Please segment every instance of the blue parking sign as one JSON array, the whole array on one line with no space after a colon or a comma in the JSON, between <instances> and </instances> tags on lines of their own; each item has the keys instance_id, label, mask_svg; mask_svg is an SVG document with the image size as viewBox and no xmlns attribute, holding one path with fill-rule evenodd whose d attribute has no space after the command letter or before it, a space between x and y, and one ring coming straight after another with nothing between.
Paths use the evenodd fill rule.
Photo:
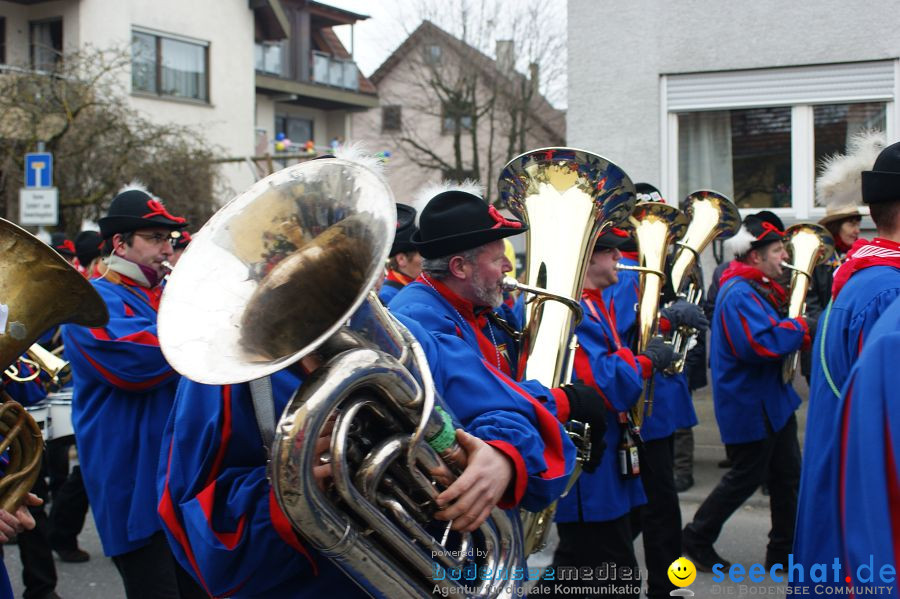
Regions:
<instances>
[{"instance_id":1,"label":"blue parking sign","mask_svg":"<svg viewBox=\"0 0 900 599\"><path fill-rule=\"evenodd\" d=\"M48 152L41 152L37 153L27 153L25 156L25 188L47 188L52 187L52 154Z\"/></svg>"}]
</instances>

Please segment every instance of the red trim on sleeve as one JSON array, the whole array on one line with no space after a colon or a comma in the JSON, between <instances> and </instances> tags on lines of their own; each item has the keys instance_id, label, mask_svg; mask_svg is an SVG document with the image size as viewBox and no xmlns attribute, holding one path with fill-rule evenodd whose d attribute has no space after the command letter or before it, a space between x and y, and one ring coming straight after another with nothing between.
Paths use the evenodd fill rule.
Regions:
<instances>
[{"instance_id":1,"label":"red trim on sleeve","mask_svg":"<svg viewBox=\"0 0 900 599\"><path fill-rule=\"evenodd\" d=\"M112 385L125 390L138 392L147 390L162 382L176 374L173 369L156 377L146 380L138 382L133 382L127 381L113 374L88 355L76 342L75 344L76 348L93 367Z\"/></svg>"},{"instance_id":2,"label":"red trim on sleeve","mask_svg":"<svg viewBox=\"0 0 900 599\"><path fill-rule=\"evenodd\" d=\"M518 450L512 445L507 442L500 440L485 440L486 443L501 452L512 461L514 469L514 478L511 486L512 492L512 496L506 491L497 506L502 509L510 509L516 507L519 503L524 495L527 484L528 476L524 461Z\"/></svg>"},{"instance_id":3,"label":"red trim on sleeve","mask_svg":"<svg viewBox=\"0 0 900 599\"><path fill-rule=\"evenodd\" d=\"M574 363L574 368L577 378L581 380L586 384L597 390L603 400L607 410L615 412L616 410L608 399L603 391L598 387L591 368L589 359L583 348L579 346L576 351Z\"/></svg>"},{"instance_id":4,"label":"red trim on sleeve","mask_svg":"<svg viewBox=\"0 0 900 599\"><path fill-rule=\"evenodd\" d=\"M158 505L157 511L162 521L181 548L190 563L196 577L206 592L212 596L201 572L187 537L186 533L178 519L169 488L169 483L171 468L171 456L174 443L170 443L168 456L166 477L163 494Z\"/></svg>"},{"instance_id":5,"label":"red trim on sleeve","mask_svg":"<svg viewBox=\"0 0 900 599\"><path fill-rule=\"evenodd\" d=\"M133 310L127 303L123 302L124 312L126 316L134 316L134 312Z\"/></svg>"},{"instance_id":6,"label":"red trim on sleeve","mask_svg":"<svg viewBox=\"0 0 900 599\"><path fill-rule=\"evenodd\" d=\"M658 320L658 327L660 332L667 334L672 330L672 325L668 318L664 317L660 317Z\"/></svg>"},{"instance_id":7,"label":"red trim on sleeve","mask_svg":"<svg viewBox=\"0 0 900 599\"><path fill-rule=\"evenodd\" d=\"M119 338L115 341L127 342L131 342L143 345L150 346L159 347L159 341L157 336L147 331L140 331Z\"/></svg>"},{"instance_id":8,"label":"red trim on sleeve","mask_svg":"<svg viewBox=\"0 0 900 599\"><path fill-rule=\"evenodd\" d=\"M635 372L638 372L638 366L635 360L635 355L629 348L622 347L618 349L612 354L621 358L634 369Z\"/></svg>"},{"instance_id":9,"label":"red trim on sleeve","mask_svg":"<svg viewBox=\"0 0 900 599\"><path fill-rule=\"evenodd\" d=\"M236 530L232 532L220 532L214 529L212 522L215 500L215 493L216 483L214 479L213 482L204 488L196 497L203 512L206 518L208 527L216 538L229 551L235 550L243 534L246 522L246 513L239 518Z\"/></svg>"},{"instance_id":10,"label":"red trim on sleeve","mask_svg":"<svg viewBox=\"0 0 900 599\"><path fill-rule=\"evenodd\" d=\"M537 422L537 430L545 444L542 456L548 468L540 474L541 478L546 479L557 478L564 475L566 468L562 437L559 421L541 403L520 387L509 377L487 361L483 359L483 363L508 386L532 404Z\"/></svg>"},{"instance_id":11,"label":"red trim on sleeve","mask_svg":"<svg viewBox=\"0 0 900 599\"><path fill-rule=\"evenodd\" d=\"M777 326L780 328L784 328L790 330L798 330L798 328L792 320L789 319L779 322Z\"/></svg>"},{"instance_id":12,"label":"red trim on sleeve","mask_svg":"<svg viewBox=\"0 0 900 599\"><path fill-rule=\"evenodd\" d=\"M87 330L89 330L94 337L99 340L106 341L110 341L112 340L109 335L107 331L103 328L91 328Z\"/></svg>"},{"instance_id":13,"label":"red trim on sleeve","mask_svg":"<svg viewBox=\"0 0 900 599\"><path fill-rule=\"evenodd\" d=\"M556 405L557 418L562 424L569 420L571 410L567 394L565 392L561 387L551 388L550 391L555 401Z\"/></svg>"},{"instance_id":14,"label":"red trim on sleeve","mask_svg":"<svg viewBox=\"0 0 900 599\"><path fill-rule=\"evenodd\" d=\"M635 358L640 365L641 369L641 374L643 379L648 379L652 377L654 372L653 367L652 361L644 355L639 355Z\"/></svg>"},{"instance_id":15,"label":"red trim on sleeve","mask_svg":"<svg viewBox=\"0 0 900 599\"><path fill-rule=\"evenodd\" d=\"M302 544L286 516L279 506L275 497L274 491L270 486L269 501L269 508L271 521L276 531L283 541L304 556L310 564L313 570L314 575L318 576L319 573L317 563Z\"/></svg>"},{"instance_id":16,"label":"red trim on sleeve","mask_svg":"<svg viewBox=\"0 0 900 599\"><path fill-rule=\"evenodd\" d=\"M779 356L758 343L753 337L748 324L744 316L739 314L739 315L745 335L752 349L760 356L770 358L778 358Z\"/></svg>"}]
</instances>

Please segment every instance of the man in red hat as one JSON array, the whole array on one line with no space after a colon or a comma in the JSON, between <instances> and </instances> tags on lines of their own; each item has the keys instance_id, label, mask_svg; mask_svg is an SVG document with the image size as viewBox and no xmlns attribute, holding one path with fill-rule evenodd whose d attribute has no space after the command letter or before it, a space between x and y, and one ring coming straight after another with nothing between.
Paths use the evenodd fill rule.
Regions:
<instances>
[{"instance_id":1,"label":"man in red hat","mask_svg":"<svg viewBox=\"0 0 900 599\"><path fill-rule=\"evenodd\" d=\"M881 151L870 170L863 171L861 178L862 199L868 206L877 231L873 241L858 240L848 252L847 259L835 272L830 304L821 315L812 354L812 371L804 457L804 467L799 498L798 531L794 552L796 561L811 564L843 557L841 536L835 524L846 516L851 529L853 520L860 515L846 514L842 504L840 482L848 475L845 448L841 446L846 406L843 396L853 391L846 388L850 371L881 315L900 295L900 141ZM885 474L873 468L874 480L880 480ZM850 571L841 573L841 578L856 574Z\"/></svg>"},{"instance_id":2,"label":"man in red hat","mask_svg":"<svg viewBox=\"0 0 900 599\"><path fill-rule=\"evenodd\" d=\"M728 518L764 483L768 482L772 520L765 560L767 565L787 562L793 541L797 491L800 473L800 457L795 412L801 400L790 384L782 381L782 359L809 342L808 327L804 318L786 318L787 292L775 281L783 272L781 264L788 257L783 242L783 223L769 210L746 216L738 234L727 241L737 258L722 272L712 320L710 347L714 406L721 437L732 463L731 468L701 505L683 533L683 551L699 570L710 571L718 563L727 569L731 564L716 553L713 546Z\"/></svg>"},{"instance_id":3,"label":"man in red hat","mask_svg":"<svg viewBox=\"0 0 900 599\"><path fill-rule=\"evenodd\" d=\"M74 380L72 417L84 481L105 555L112 557L122 577L127 596L205 596L192 578L177 565L163 533L156 511L155 477L160 455L161 436L172 406L179 377L163 357L156 334L157 313L162 289L160 285L166 270L162 264L173 257L172 232L185 228L185 219L171 215L158 199L141 189L128 189L118 194L99 223L108 253L99 269L102 276L91 281L107 306L110 318L106 326L94 329L72 325L63 326L63 338L72 367Z\"/></svg>"}]
</instances>

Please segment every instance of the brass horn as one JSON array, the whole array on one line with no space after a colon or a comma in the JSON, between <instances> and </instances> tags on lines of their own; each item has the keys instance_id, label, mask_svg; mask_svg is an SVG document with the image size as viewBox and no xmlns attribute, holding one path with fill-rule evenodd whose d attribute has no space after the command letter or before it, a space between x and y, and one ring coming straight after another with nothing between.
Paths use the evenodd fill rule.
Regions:
<instances>
[{"instance_id":1,"label":"brass horn","mask_svg":"<svg viewBox=\"0 0 900 599\"><path fill-rule=\"evenodd\" d=\"M437 569L475 568L490 573L476 584L478 597L515 596L520 582L499 582L502 572L525 566L517 517L498 509L472 534L450 533L449 525L432 519L439 487L429 473L444 464L457 474L466 460L456 441L444 442L450 421L435 390L422 348L407 330L383 308L372 290L380 278L396 227L396 211L392 193L383 179L371 169L336 157L297 164L261 180L217 212L197 234L173 270L162 299L159 317L160 344L169 363L186 377L207 384L239 383L264 377L309 356L322 363L295 393L276 427L269 472L276 499L298 533L371 594L395 597L423 597L438 587L445 594L474 595L461 581L436 576ZM334 486L322 491L311 474L318 463L315 444L330 420L336 416L330 451Z\"/></svg>"},{"instance_id":2,"label":"brass horn","mask_svg":"<svg viewBox=\"0 0 900 599\"><path fill-rule=\"evenodd\" d=\"M42 333L54 326L67 322L92 327L103 326L108 320L107 308L93 286L54 250L23 229L8 221L0 218L0 254L3 258L0 274L0 371L16 362ZM10 512L15 511L32 487L39 473L43 444L42 434L34 420L20 404L8 399L0 407L0 434L3 438L0 453L9 449L10 463L0 481L0 508Z\"/></svg>"},{"instance_id":3,"label":"brass horn","mask_svg":"<svg viewBox=\"0 0 900 599\"><path fill-rule=\"evenodd\" d=\"M787 318L796 318L804 314L806 309L806 296L811 280L812 272L815 266L829 259L834 251L834 239L825 227L811 223L798 223L786 228L783 240L790 257L791 263L782 262L782 266L791 271L790 292ZM782 379L786 384L793 380L798 363L799 351L795 351L784 359L782 371Z\"/></svg>"},{"instance_id":4,"label":"brass horn","mask_svg":"<svg viewBox=\"0 0 900 599\"><path fill-rule=\"evenodd\" d=\"M634 350L638 353L642 352L657 333L659 304L666 277L664 271L666 256L671 245L683 236L688 225L687 217L675 207L659 202L640 202L634 208L629 219L638 247L638 266L616 265L619 270L632 270L640 272L640 286L638 299L637 334ZM635 427L639 428L642 424L644 416L652 414L653 398L653 377L646 382L642 397L631 410L631 419Z\"/></svg>"},{"instance_id":5,"label":"brass horn","mask_svg":"<svg viewBox=\"0 0 900 599\"><path fill-rule=\"evenodd\" d=\"M535 296L526 309L525 328L521 343L519 372L524 378L537 380L549 388L571 381L576 343L574 331L582 316L579 302L585 274L599 232L625 219L635 204L634 184L620 167L600 156L581 150L569 148L541 148L518 156L506 165L500 176L499 189L502 201L513 214L529 226L526 236L526 262L525 283L520 285L508 278L504 283L505 289L518 288ZM555 503L538 513L524 512L526 555L538 550L546 544L556 507ZM588 430L569 430L571 436L578 441L590 435ZM580 472L578 468L568 483L571 488ZM589 444L579 448L582 455L589 454Z\"/></svg>"},{"instance_id":6,"label":"brass horn","mask_svg":"<svg viewBox=\"0 0 900 599\"><path fill-rule=\"evenodd\" d=\"M681 208L690 220L688 227L680 241L676 243L677 247L672 265L670 278L673 290L678 296L698 306L703 296L703 288L691 274L701 254L713 239L726 239L735 235L740 228L741 220L738 209L734 203L724 195L708 190L699 190L690 194L682 201ZM682 373L691 342L698 332L688 327L680 327L672 333L671 341L675 351L675 359L665 371L670 374Z\"/></svg>"}]
</instances>

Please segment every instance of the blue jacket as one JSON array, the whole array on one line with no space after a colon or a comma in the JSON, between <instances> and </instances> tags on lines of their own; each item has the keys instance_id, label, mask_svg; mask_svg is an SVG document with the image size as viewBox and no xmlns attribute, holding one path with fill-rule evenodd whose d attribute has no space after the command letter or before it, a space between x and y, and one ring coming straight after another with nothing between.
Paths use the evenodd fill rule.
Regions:
<instances>
[{"instance_id":1,"label":"blue jacket","mask_svg":"<svg viewBox=\"0 0 900 599\"><path fill-rule=\"evenodd\" d=\"M167 363L159 347L157 336L158 290L149 290L123 278L119 284L101 278L90 281L108 306L110 321L105 327L92 329L73 325L63 326L63 339L73 372L72 420L78 446L83 478L105 555L115 556L141 548L161 527L156 512L156 472L159 460L161 437L173 403L179 376Z\"/></svg>"},{"instance_id":2,"label":"blue jacket","mask_svg":"<svg viewBox=\"0 0 900 599\"><path fill-rule=\"evenodd\" d=\"M695 426L698 422L688 386L686 374L668 375L657 371L654 375L653 405L649 415L645 414L641 430L642 439L649 441L666 438L673 434L676 428L689 428ZM614 307L618 331L623 342L630 348L634 347L637 334L637 313L636 309L639 299L639 272L624 270L619 272L619 282L603 290L604 301ZM634 266L638 265L637 260L624 256L619 263Z\"/></svg>"},{"instance_id":3,"label":"blue jacket","mask_svg":"<svg viewBox=\"0 0 900 599\"><path fill-rule=\"evenodd\" d=\"M766 418L775 432L781 430L801 402L791 385L782 382L782 363L785 356L801 347L807 329L803 320L782 318L773 306L744 277L736 276L721 284L711 325L711 361L714 407L722 441L726 444L745 443L765 439L767 435Z\"/></svg>"},{"instance_id":4,"label":"blue jacket","mask_svg":"<svg viewBox=\"0 0 900 599\"><path fill-rule=\"evenodd\" d=\"M645 378L653 372L646 358L636 358L630 350L622 344L616 329L615 305L611 304L608 308L599 292L586 289L581 303L584 310L584 318L575 331L579 342L575 363L575 373L578 379L598 390L603 398L607 408L607 428L604 438L606 446L601 462L593 473L582 473L569 493L560 500L556 522L609 521L628 513L631 509L647 501L639 478L624 480L619 473L617 452L622 432L618 414L629 410L639 398Z\"/></svg>"},{"instance_id":5,"label":"blue jacket","mask_svg":"<svg viewBox=\"0 0 900 599\"><path fill-rule=\"evenodd\" d=\"M166 428L158 474L159 512L178 561L214 595L282 597L363 596L353 583L320 554L294 534L286 517L277 505L266 476L266 460L247 385L207 386L184 379L179 386L174 410ZM544 507L560 493L574 465L574 451L560 443L557 421L549 414L540 415L533 404L509 388L487 364L461 361L471 352L458 338L438 340L408 318L397 316L421 343L433 375L436 389L462 427L512 458L516 472L512 492L499 506L507 509L519 505L536 509ZM300 381L284 370L272 376L276 414L282 412Z\"/></svg>"},{"instance_id":6,"label":"blue jacket","mask_svg":"<svg viewBox=\"0 0 900 599\"><path fill-rule=\"evenodd\" d=\"M825 374L826 366L834 386L840 390L846 387L850 372L860 353L860 349L869 343L870 335L881 316L900 294L900 270L887 266L874 266L855 272L826 311L820 314L817 333L812 350L812 369L803 466L798 504L798 516L794 548L795 559L800 563L818 563L824 559L833 560L842 549L833 529L842 516L836 493L842 467L840 439L843 429L845 406L841 397L834 394ZM880 435L883 431L870 430L871 435ZM891 371L886 363L885 374Z\"/></svg>"}]
</instances>

